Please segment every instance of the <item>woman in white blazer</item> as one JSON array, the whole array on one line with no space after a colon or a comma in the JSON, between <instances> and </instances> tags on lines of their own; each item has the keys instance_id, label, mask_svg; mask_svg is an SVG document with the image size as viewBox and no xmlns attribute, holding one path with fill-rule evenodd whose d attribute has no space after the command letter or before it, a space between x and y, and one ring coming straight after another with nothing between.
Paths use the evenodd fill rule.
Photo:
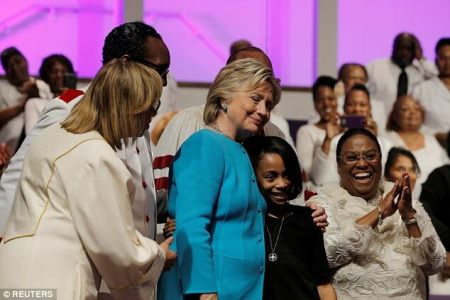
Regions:
<instances>
[{"instance_id":1,"label":"woman in white blazer","mask_svg":"<svg viewBox=\"0 0 450 300\"><path fill-rule=\"evenodd\" d=\"M96 299L101 278L117 299L153 299L155 291L155 285L162 269L169 240L160 246L153 241L142 236L134 227L131 206L135 188L130 173L115 152L142 135L158 109L162 86L161 77L147 66L124 59L111 61L100 70L85 95L63 122L52 125L36 137L26 156L11 215L7 225L4 237L0 244L0 288L43 288L56 289L58 299Z\"/></svg>"}]
</instances>

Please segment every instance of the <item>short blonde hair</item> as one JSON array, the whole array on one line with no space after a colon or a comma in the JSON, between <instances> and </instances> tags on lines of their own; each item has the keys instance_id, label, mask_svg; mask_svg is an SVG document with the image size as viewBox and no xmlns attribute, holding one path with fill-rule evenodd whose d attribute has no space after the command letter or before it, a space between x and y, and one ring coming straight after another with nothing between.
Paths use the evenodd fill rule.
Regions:
<instances>
[{"instance_id":1,"label":"short blonde hair","mask_svg":"<svg viewBox=\"0 0 450 300\"><path fill-rule=\"evenodd\" d=\"M281 89L277 79L274 76L273 71L254 59L247 58L237 60L229 64L222 68L216 77L209 90L206 103L204 110L203 117L205 124L209 124L214 123L222 109L221 103L221 99L225 99L232 98L235 93L245 91L244 89L250 91L257 88L265 82L269 83L272 88L272 93L274 104L274 106L279 103L281 95Z\"/></svg>"},{"instance_id":2,"label":"short blonde hair","mask_svg":"<svg viewBox=\"0 0 450 300\"><path fill-rule=\"evenodd\" d=\"M94 130L98 131L113 148L121 149L122 139L126 146L129 138L135 139L142 134L143 127L149 124L143 124L151 111L153 103L159 100L162 90L162 80L156 71L137 62L127 60L115 59L103 66L96 75L86 93L73 109L61 126L68 131L74 133L83 133Z\"/></svg>"}]
</instances>

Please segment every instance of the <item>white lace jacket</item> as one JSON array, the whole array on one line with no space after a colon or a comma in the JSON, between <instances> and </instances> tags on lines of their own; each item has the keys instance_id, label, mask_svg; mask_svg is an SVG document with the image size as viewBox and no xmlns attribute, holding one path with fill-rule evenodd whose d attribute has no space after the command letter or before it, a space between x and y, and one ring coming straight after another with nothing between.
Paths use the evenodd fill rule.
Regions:
<instances>
[{"instance_id":1,"label":"white lace jacket","mask_svg":"<svg viewBox=\"0 0 450 300\"><path fill-rule=\"evenodd\" d=\"M326 252L330 268L338 268L333 280L333 285L340 299L425 299L425 276L436 273L441 269L445 261L445 250L428 216L420 202L414 201L413 205L416 211L416 218L422 234L421 238L410 238L398 212L391 216L384 219L383 224L374 228L369 226L356 224L354 221L374 209L364 199L352 196L335 182L323 186L319 191L318 195L309 200L324 207L328 216L329 225L324 235ZM389 192L393 184L385 183L385 193Z\"/></svg>"}]
</instances>

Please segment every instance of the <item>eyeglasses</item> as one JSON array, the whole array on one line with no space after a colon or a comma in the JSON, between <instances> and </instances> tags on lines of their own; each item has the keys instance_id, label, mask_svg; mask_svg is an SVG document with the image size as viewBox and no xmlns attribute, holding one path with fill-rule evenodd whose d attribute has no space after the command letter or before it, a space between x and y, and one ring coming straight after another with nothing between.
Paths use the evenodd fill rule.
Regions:
<instances>
[{"instance_id":1,"label":"eyeglasses","mask_svg":"<svg viewBox=\"0 0 450 300\"><path fill-rule=\"evenodd\" d=\"M147 60L143 59L132 59L135 61L145 65L151 68L157 72L160 76L160 77L164 78L168 74L169 70L169 68L166 68L163 66L155 64Z\"/></svg>"},{"instance_id":2,"label":"eyeglasses","mask_svg":"<svg viewBox=\"0 0 450 300\"><path fill-rule=\"evenodd\" d=\"M365 162L370 163L372 163L377 162L380 158L381 157L380 153L374 152L371 152L367 153L358 155L355 153L347 153L343 155L338 157L344 164L350 165L355 164L360 161L361 157Z\"/></svg>"}]
</instances>

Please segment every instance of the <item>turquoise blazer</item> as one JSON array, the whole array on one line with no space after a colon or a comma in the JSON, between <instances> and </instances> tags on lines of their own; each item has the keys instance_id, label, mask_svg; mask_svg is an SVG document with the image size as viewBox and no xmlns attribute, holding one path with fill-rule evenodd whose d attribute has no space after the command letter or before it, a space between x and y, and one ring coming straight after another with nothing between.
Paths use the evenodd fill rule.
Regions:
<instances>
[{"instance_id":1,"label":"turquoise blazer","mask_svg":"<svg viewBox=\"0 0 450 300\"><path fill-rule=\"evenodd\" d=\"M182 146L176 156L172 167L168 209L171 217L176 218L176 230L172 247L178 256L176 264L170 272L163 273L159 286L158 298L167 300L182 299L182 295L206 293L218 293L220 300L253 299L262 299L265 257L264 238L264 219L266 208L266 203L258 188L254 172L247 154L242 145L215 132L206 129L193 134Z\"/></svg>"}]
</instances>

